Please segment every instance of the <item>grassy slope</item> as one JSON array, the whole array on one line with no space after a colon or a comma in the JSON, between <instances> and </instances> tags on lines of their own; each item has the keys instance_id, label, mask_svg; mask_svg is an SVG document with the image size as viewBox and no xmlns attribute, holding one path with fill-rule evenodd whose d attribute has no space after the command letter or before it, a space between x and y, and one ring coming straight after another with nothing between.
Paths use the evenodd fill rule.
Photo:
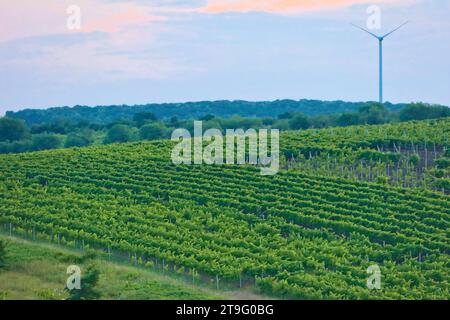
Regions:
<instances>
[{"instance_id":1,"label":"grassy slope","mask_svg":"<svg viewBox=\"0 0 450 320\"><path fill-rule=\"evenodd\" d=\"M0 270L0 299L63 299L67 297L64 289L67 277L66 270L69 265L76 264L83 268L87 263L75 263L80 256L80 253L50 245L34 243L19 239L0 235L0 239L8 241L8 267L4 270ZM101 271L101 275L98 288L102 295L102 299L150 299L154 300L163 299L218 299L223 298L216 293L203 288L193 287L182 281L145 270L97 259L95 262Z\"/></svg>"}]
</instances>

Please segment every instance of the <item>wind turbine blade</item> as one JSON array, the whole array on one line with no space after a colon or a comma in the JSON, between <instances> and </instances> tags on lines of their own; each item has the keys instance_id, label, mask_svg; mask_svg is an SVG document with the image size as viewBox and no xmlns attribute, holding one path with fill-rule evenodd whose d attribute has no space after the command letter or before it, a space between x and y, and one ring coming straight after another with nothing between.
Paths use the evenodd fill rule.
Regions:
<instances>
[{"instance_id":1,"label":"wind turbine blade","mask_svg":"<svg viewBox=\"0 0 450 320\"><path fill-rule=\"evenodd\" d=\"M409 21L406 22L402 24L398 27L388 33L381 37L384 38L388 36L396 31L405 25L409 23Z\"/></svg>"},{"instance_id":2,"label":"wind turbine blade","mask_svg":"<svg viewBox=\"0 0 450 320\"><path fill-rule=\"evenodd\" d=\"M369 34L378 39L379 39L379 37L373 33L363 28L352 23L351 25Z\"/></svg>"}]
</instances>

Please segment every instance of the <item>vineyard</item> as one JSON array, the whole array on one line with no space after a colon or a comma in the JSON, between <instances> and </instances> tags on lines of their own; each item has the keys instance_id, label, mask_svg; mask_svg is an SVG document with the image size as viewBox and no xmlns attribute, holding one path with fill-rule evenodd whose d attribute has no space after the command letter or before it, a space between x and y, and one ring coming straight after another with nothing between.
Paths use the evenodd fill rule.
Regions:
<instances>
[{"instance_id":1,"label":"vineyard","mask_svg":"<svg viewBox=\"0 0 450 320\"><path fill-rule=\"evenodd\" d=\"M173 165L169 157L173 143L169 141L146 142L8 155L0 155L0 222L5 230L18 234L45 239L63 244L82 247L91 246L105 251L122 253L134 261L150 267L184 272L199 280L211 279L218 288L228 283L237 287L256 286L265 294L286 298L311 299L450 299L449 252L450 209L448 191L448 139L450 119L435 121L286 132L281 136L280 147L284 157L284 170L274 176L261 176L259 169L251 166ZM367 267L379 264L382 275L382 290L370 290L366 287Z\"/></svg>"},{"instance_id":2,"label":"vineyard","mask_svg":"<svg viewBox=\"0 0 450 320\"><path fill-rule=\"evenodd\" d=\"M285 134L281 144L284 148L284 154L287 161L286 168L327 176L337 176L353 180L383 183L401 187L416 187L440 191L448 194L450 190L450 153L448 149L450 130L450 121L447 119L432 121L424 121L376 126L356 126L344 128L334 128L293 132Z\"/></svg>"}]
</instances>

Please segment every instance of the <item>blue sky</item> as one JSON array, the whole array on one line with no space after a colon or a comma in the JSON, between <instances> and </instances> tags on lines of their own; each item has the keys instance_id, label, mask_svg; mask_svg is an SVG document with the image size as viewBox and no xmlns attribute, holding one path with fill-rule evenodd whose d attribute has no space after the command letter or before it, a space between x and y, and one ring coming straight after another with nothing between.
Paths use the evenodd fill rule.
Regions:
<instances>
[{"instance_id":1,"label":"blue sky","mask_svg":"<svg viewBox=\"0 0 450 320\"><path fill-rule=\"evenodd\" d=\"M0 1L0 111L58 106L87 105L133 104L228 99L264 100L308 98L312 99L361 101L376 100L378 92L377 40L350 26L350 22L366 26L368 5L377 4L381 9L381 30L374 31L382 34L408 19L412 22L385 40L385 99L394 102L423 101L450 105L450 1L436 0L388 0L384 1L344 0L209 0L128 1L124 0L17 0L13 2ZM81 30L67 30L67 7L72 4L78 5L81 10Z\"/></svg>"}]
</instances>

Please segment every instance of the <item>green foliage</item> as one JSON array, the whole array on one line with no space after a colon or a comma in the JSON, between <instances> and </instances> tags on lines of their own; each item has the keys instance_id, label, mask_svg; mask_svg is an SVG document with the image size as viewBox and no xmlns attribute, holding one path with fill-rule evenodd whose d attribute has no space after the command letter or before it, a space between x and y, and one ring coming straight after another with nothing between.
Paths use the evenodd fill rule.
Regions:
<instances>
[{"instance_id":1,"label":"green foliage","mask_svg":"<svg viewBox=\"0 0 450 320\"><path fill-rule=\"evenodd\" d=\"M215 117L214 115L208 114L200 118L200 120L205 121L209 121L214 119Z\"/></svg>"},{"instance_id":2,"label":"green foliage","mask_svg":"<svg viewBox=\"0 0 450 320\"><path fill-rule=\"evenodd\" d=\"M437 167L437 168L442 169L446 169L450 168L450 159L448 158L443 158L436 160L435 163Z\"/></svg>"},{"instance_id":3,"label":"green foliage","mask_svg":"<svg viewBox=\"0 0 450 320\"><path fill-rule=\"evenodd\" d=\"M158 121L157 117L151 112L138 112L140 113L136 113L133 117L133 121L137 124L138 127L144 126L143 125L150 122L154 122Z\"/></svg>"},{"instance_id":4,"label":"green foliage","mask_svg":"<svg viewBox=\"0 0 450 320\"><path fill-rule=\"evenodd\" d=\"M43 133L44 134L40 134L34 135L32 137L32 142L31 140L32 149L36 151L61 148L63 144L63 138L59 135Z\"/></svg>"},{"instance_id":5,"label":"green foliage","mask_svg":"<svg viewBox=\"0 0 450 320\"><path fill-rule=\"evenodd\" d=\"M337 125L340 126L349 126L356 125L360 123L360 118L358 113L344 113L337 118Z\"/></svg>"},{"instance_id":6,"label":"green foliage","mask_svg":"<svg viewBox=\"0 0 450 320\"><path fill-rule=\"evenodd\" d=\"M7 252L7 245L5 241L1 239L0 240L0 269L4 268L6 264Z\"/></svg>"},{"instance_id":7,"label":"green foliage","mask_svg":"<svg viewBox=\"0 0 450 320\"><path fill-rule=\"evenodd\" d=\"M89 261L92 260L96 259L98 256L97 252L95 250L89 249L83 254L79 260L80 263L84 263Z\"/></svg>"},{"instance_id":8,"label":"green foliage","mask_svg":"<svg viewBox=\"0 0 450 320\"><path fill-rule=\"evenodd\" d=\"M152 124L147 124L141 127L139 133L139 135L141 140L152 140L163 139L165 136L166 132L166 128L160 123L150 123Z\"/></svg>"},{"instance_id":9,"label":"green foliage","mask_svg":"<svg viewBox=\"0 0 450 320\"><path fill-rule=\"evenodd\" d=\"M401 121L419 120L432 119L446 117L450 117L450 108L443 106L438 106L422 103L413 103L400 110L399 117Z\"/></svg>"},{"instance_id":10,"label":"green foliage","mask_svg":"<svg viewBox=\"0 0 450 320\"><path fill-rule=\"evenodd\" d=\"M65 134L73 130L76 127L68 120L70 119L58 119L52 122L47 122L39 124L35 124L31 126L31 133L34 134L46 133Z\"/></svg>"},{"instance_id":11,"label":"green foliage","mask_svg":"<svg viewBox=\"0 0 450 320\"><path fill-rule=\"evenodd\" d=\"M69 294L68 300L95 300L100 298L101 296L100 292L98 291L96 287L99 281L100 276L100 272L97 266L91 264L85 269L87 270L82 270L81 279L81 288L72 290L66 289Z\"/></svg>"},{"instance_id":12,"label":"green foliage","mask_svg":"<svg viewBox=\"0 0 450 320\"><path fill-rule=\"evenodd\" d=\"M389 162L396 163L400 160L401 156L399 153L387 152L379 152L372 150L363 150L365 151L360 151L358 155L358 159L362 159L374 161Z\"/></svg>"},{"instance_id":13,"label":"green foliage","mask_svg":"<svg viewBox=\"0 0 450 320\"><path fill-rule=\"evenodd\" d=\"M19 153L31 151L33 149L31 140L20 140L22 141L6 142L0 142L0 154L9 153Z\"/></svg>"},{"instance_id":14,"label":"green foliage","mask_svg":"<svg viewBox=\"0 0 450 320\"><path fill-rule=\"evenodd\" d=\"M116 124L108 130L104 143L120 143L132 141L135 139L135 132L132 127L122 124Z\"/></svg>"},{"instance_id":15,"label":"green foliage","mask_svg":"<svg viewBox=\"0 0 450 320\"><path fill-rule=\"evenodd\" d=\"M81 134L70 134L66 139L65 145L63 145L67 148L76 147L83 147L87 146L91 144L91 140L86 136Z\"/></svg>"},{"instance_id":16,"label":"green foliage","mask_svg":"<svg viewBox=\"0 0 450 320\"><path fill-rule=\"evenodd\" d=\"M5 141L13 142L24 139L28 136L29 132L23 120L4 117L2 118L0 118L0 142Z\"/></svg>"},{"instance_id":17,"label":"green foliage","mask_svg":"<svg viewBox=\"0 0 450 320\"><path fill-rule=\"evenodd\" d=\"M418 154L414 154L409 157L409 161L413 166L417 166L419 164L420 160L420 156Z\"/></svg>"},{"instance_id":18,"label":"green foliage","mask_svg":"<svg viewBox=\"0 0 450 320\"><path fill-rule=\"evenodd\" d=\"M296 114L289 120L290 128L294 130L306 129L309 128L310 124L310 123L307 117L303 114L299 113L300 114Z\"/></svg>"},{"instance_id":19,"label":"green foliage","mask_svg":"<svg viewBox=\"0 0 450 320\"><path fill-rule=\"evenodd\" d=\"M62 242L72 246L82 240L86 245L129 254L138 261L156 261L155 267L171 270L173 265L186 270L194 269L206 277L236 284L240 277L247 281L256 281L261 291L281 297L359 299L375 298L444 299L449 298L447 272L448 259L449 197L444 193L421 189L402 189L378 182L358 182L332 175L334 161L325 162L330 176L309 172L292 170L284 171L273 177L263 177L257 168L249 166L175 166L170 163L171 140L109 146L94 146L81 151L72 149L51 151L45 154L0 156L1 224L11 222L17 228L37 230L38 234L59 235ZM390 169L400 152L385 151L409 146L416 151L418 143L437 144L440 151L446 143L449 119L434 121L285 132L281 137L281 153L291 153L296 159L334 156L345 162L378 162L385 158ZM381 291L371 292L365 286L366 268L373 263L379 264L386 281ZM382 170L385 179L391 179L386 170Z\"/></svg>"},{"instance_id":20,"label":"green foliage","mask_svg":"<svg viewBox=\"0 0 450 320\"><path fill-rule=\"evenodd\" d=\"M406 106L407 109L400 118L398 111L402 105L394 106L390 104L365 103L351 104L340 102L323 103L324 110L315 112L316 102L306 101L297 102L289 100L283 100L270 103L275 109L285 111L278 114L278 118L263 116L259 109L253 113L249 113L255 104L267 107L266 103L249 103L244 101L228 102L198 103L206 108L201 112L190 108L198 105L197 104L165 105L167 113L162 114L160 122L154 112L147 111L146 107L141 108L137 107L129 110L125 106L118 109L114 107L107 107L84 109L84 107L66 108L58 108L44 111L40 110L26 110L16 113L9 112L8 115L15 116L22 115L31 126L31 138L28 133L29 129L25 128L26 134L15 136L16 141L5 140L0 138L0 153L17 153L55 148L53 143L46 141L50 144L41 142L37 147L33 146L32 140L35 136L57 134L53 136L65 140L64 147L84 147L92 144L134 141L138 139L149 140L167 138L171 130L180 127L193 131L193 119L197 118L203 121L204 130L215 128L224 131L228 129L250 129L273 128L281 131L356 125L361 124L377 124L394 122L404 119L439 118L448 116L448 108L441 106L432 106L421 104L413 104ZM205 112L215 110L219 106L241 106L246 109L238 108L239 112L232 114L220 117L216 114ZM194 113L184 115L190 120L180 120L178 116L173 115L167 121L170 108L185 107ZM101 124L87 121L94 114L101 117ZM14 118L5 118L4 123L12 122L24 126L21 122ZM107 125L105 121L117 112L117 116ZM20 132L22 131L9 129L3 132ZM303 113L298 108L312 111ZM421 112L415 112L416 109L427 109ZM76 109L79 113L71 114ZM346 113L336 113L344 110ZM250 115L243 117L242 113ZM73 117L67 119L68 114ZM328 108L335 105L334 109ZM214 106L210 109L210 104Z\"/></svg>"},{"instance_id":21,"label":"green foliage","mask_svg":"<svg viewBox=\"0 0 450 320\"><path fill-rule=\"evenodd\" d=\"M178 117L174 116L172 116L169 121L169 125L173 127L178 127L180 123Z\"/></svg>"},{"instance_id":22,"label":"green foliage","mask_svg":"<svg viewBox=\"0 0 450 320\"><path fill-rule=\"evenodd\" d=\"M8 268L0 271L0 300L6 299L17 300L58 300L67 299L69 295L67 290L62 286L66 281L68 276L66 272L68 265L77 264L84 270L89 264L94 263L98 266L101 275L97 284L94 289L101 294L101 299L116 300L188 299L216 299L221 298L204 288L193 287L183 281L172 279L166 276L162 276L152 270L147 270L99 259L89 259L82 263L83 257L78 251L67 248L61 248L40 242L31 242L20 240L16 238L8 238ZM147 268L153 268L156 266L149 263ZM0 235L0 239L6 239Z\"/></svg>"},{"instance_id":23,"label":"green foliage","mask_svg":"<svg viewBox=\"0 0 450 320\"><path fill-rule=\"evenodd\" d=\"M34 124L49 123L65 119L73 122L82 121L99 124L108 124L113 122L118 119L132 120L135 114L152 112L158 119L169 119L174 116L180 119L199 119L204 116L209 114L216 117L227 118L237 115L244 117L276 117L280 114L288 112L299 112L311 116L336 113L353 112L357 111L365 103L357 103L338 101L300 100L296 101L292 100L278 100L276 101L250 102L246 101L208 101L181 103L159 104L152 104L133 106L103 106L93 107L81 106L57 108L51 108L44 110L28 109L16 112L7 112L7 116L24 119L29 126ZM387 104L391 110L398 110L405 105L400 104L398 105Z\"/></svg>"},{"instance_id":24,"label":"green foliage","mask_svg":"<svg viewBox=\"0 0 450 320\"><path fill-rule=\"evenodd\" d=\"M378 176L376 180L378 182L376 183L383 184L387 184L389 180L389 178L385 176Z\"/></svg>"},{"instance_id":25,"label":"green foliage","mask_svg":"<svg viewBox=\"0 0 450 320\"><path fill-rule=\"evenodd\" d=\"M368 104L364 106L359 109L359 119L360 117L362 123L373 125L376 124L382 124L387 122L389 114L389 110L383 105L378 103L374 103L372 104Z\"/></svg>"}]
</instances>

